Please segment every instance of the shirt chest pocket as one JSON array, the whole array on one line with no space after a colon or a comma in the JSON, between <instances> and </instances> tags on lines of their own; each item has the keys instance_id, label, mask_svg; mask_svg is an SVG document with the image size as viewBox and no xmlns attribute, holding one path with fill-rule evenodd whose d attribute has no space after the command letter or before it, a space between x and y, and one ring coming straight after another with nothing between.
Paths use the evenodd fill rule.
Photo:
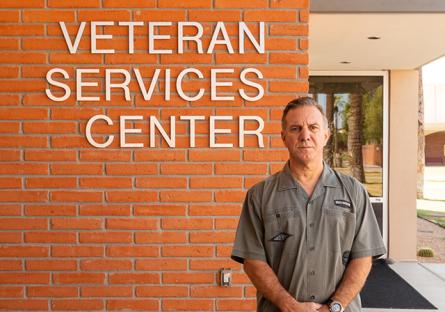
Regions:
<instances>
[{"instance_id":1,"label":"shirt chest pocket","mask_svg":"<svg viewBox=\"0 0 445 312\"><path fill-rule=\"evenodd\" d=\"M264 243L266 247L266 252L271 260L284 254L289 254L297 252L302 242L302 236L305 230L305 226L300 211L295 207L283 207L274 210L274 212L269 214L264 217L265 232L264 239Z\"/></svg>"},{"instance_id":2,"label":"shirt chest pocket","mask_svg":"<svg viewBox=\"0 0 445 312\"><path fill-rule=\"evenodd\" d=\"M351 248L355 233L355 226L356 222L355 215L352 211L352 209L347 207L343 207L332 204L333 205L324 205L322 209L322 218L321 227L323 230L320 241L325 243L329 250L333 251L342 252L349 251Z\"/></svg>"}]
</instances>

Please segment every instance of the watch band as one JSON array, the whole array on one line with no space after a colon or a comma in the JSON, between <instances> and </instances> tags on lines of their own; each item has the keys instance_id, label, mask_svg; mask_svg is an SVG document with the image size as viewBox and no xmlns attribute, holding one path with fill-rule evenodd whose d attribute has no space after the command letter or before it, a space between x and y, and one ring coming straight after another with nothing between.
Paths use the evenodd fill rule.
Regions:
<instances>
[{"instance_id":1,"label":"watch band","mask_svg":"<svg viewBox=\"0 0 445 312\"><path fill-rule=\"evenodd\" d=\"M328 305L330 312L344 312L344 308L340 302L338 301L336 301L331 298L329 298L326 303Z\"/></svg>"}]
</instances>

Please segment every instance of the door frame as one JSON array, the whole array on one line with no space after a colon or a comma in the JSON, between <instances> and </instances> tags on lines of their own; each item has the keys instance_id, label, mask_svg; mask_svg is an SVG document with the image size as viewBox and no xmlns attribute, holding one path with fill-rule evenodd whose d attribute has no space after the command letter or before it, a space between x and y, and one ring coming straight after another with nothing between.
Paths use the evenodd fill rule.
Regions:
<instances>
[{"instance_id":1,"label":"door frame","mask_svg":"<svg viewBox=\"0 0 445 312\"><path fill-rule=\"evenodd\" d=\"M382 203L383 206L382 221L383 240L388 252L388 186L389 178L388 180L389 166L389 71L310 71L308 76L381 76L383 79L383 179L383 197L371 197L371 203ZM383 257L386 258L387 254Z\"/></svg>"}]
</instances>

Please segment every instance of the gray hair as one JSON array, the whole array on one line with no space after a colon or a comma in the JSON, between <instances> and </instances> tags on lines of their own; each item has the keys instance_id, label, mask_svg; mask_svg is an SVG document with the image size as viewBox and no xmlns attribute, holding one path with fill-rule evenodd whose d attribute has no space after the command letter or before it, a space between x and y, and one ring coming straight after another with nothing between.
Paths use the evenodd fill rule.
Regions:
<instances>
[{"instance_id":1,"label":"gray hair","mask_svg":"<svg viewBox=\"0 0 445 312\"><path fill-rule=\"evenodd\" d=\"M329 124L326 116L321 105L316 102L313 98L309 97L301 97L293 100L288 103L283 111L281 122L282 124L282 129L285 130L286 128L286 117L289 111L297 108L303 106L312 106L319 110L323 117L323 121L325 129L329 129Z\"/></svg>"}]
</instances>

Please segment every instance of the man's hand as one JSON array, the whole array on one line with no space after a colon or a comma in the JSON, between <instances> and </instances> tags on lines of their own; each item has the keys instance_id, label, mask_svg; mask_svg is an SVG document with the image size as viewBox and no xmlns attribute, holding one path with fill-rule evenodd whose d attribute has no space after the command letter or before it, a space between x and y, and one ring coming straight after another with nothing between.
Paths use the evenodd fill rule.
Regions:
<instances>
[{"instance_id":1,"label":"man's hand","mask_svg":"<svg viewBox=\"0 0 445 312\"><path fill-rule=\"evenodd\" d=\"M318 312L330 312L328 305L324 304L323 305L322 304L318 310Z\"/></svg>"},{"instance_id":2,"label":"man's hand","mask_svg":"<svg viewBox=\"0 0 445 312\"><path fill-rule=\"evenodd\" d=\"M280 310L282 312L315 312L319 311L318 309L322 307L322 305L317 303L311 302L298 302L298 301L294 299L287 302L286 302L281 305Z\"/></svg>"}]
</instances>

